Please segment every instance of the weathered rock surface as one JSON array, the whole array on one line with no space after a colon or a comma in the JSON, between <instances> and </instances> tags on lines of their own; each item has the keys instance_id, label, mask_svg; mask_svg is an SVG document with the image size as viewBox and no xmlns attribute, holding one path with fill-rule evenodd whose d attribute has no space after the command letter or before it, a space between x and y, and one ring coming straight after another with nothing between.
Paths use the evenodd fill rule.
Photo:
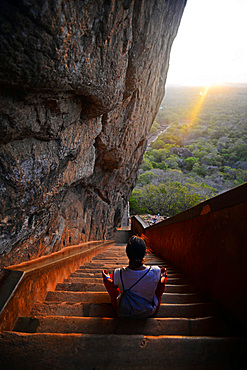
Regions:
<instances>
[{"instance_id":1,"label":"weathered rock surface","mask_svg":"<svg viewBox=\"0 0 247 370\"><path fill-rule=\"evenodd\" d=\"M178 156L187 159L185 158L193 157L193 153L188 149L187 148L173 147L175 148L171 148L171 152L174 154L178 155Z\"/></svg>"},{"instance_id":2,"label":"weathered rock surface","mask_svg":"<svg viewBox=\"0 0 247 370\"><path fill-rule=\"evenodd\" d=\"M171 46L179 25L186 0L110 0L66 1L2 0L0 6L0 89L1 99L0 122L0 241L1 267L53 252L65 246L92 239L110 238L114 229L120 222L127 200L136 181L136 174L146 146L148 133L163 96Z\"/></svg>"}]
</instances>

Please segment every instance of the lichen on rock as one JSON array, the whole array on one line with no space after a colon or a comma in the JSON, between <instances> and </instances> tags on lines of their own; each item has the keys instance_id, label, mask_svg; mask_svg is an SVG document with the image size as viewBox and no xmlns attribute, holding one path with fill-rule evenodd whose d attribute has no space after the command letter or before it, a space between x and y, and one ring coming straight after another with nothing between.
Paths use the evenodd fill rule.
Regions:
<instances>
[{"instance_id":1,"label":"lichen on rock","mask_svg":"<svg viewBox=\"0 0 247 370\"><path fill-rule=\"evenodd\" d=\"M53 252L66 246L89 240L110 238L121 220L126 203L135 184L139 165L146 147L148 133L163 97L171 47L178 28L186 0L126 0L50 1L2 0L0 6L0 92L1 96L0 123L0 238L1 267Z\"/></svg>"}]
</instances>

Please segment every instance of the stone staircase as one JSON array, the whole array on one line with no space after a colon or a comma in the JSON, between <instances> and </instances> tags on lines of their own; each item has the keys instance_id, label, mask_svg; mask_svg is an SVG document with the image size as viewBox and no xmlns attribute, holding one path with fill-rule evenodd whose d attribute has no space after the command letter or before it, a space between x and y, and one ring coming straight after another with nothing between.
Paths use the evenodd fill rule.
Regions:
<instances>
[{"instance_id":1,"label":"stone staircase","mask_svg":"<svg viewBox=\"0 0 247 370\"><path fill-rule=\"evenodd\" d=\"M243 344L241 338L232 336L227 327L217 316L217 311L213 304L205 301L193 285L188 282L180 272L157 256L149 253L146 258L146 264L163 266L167 267L168 277L166 288L162 298L162 303L156 318L151 318L143 320L132 320L120 319L115 316L107 293L102 282L101 271L106 267L111 273L116 267L127 265L128 261L125 252L125 244L119 244L111 247L105 252L94 257L92 261L83 265L66 280L56 286L56 291L49 291L44 302L36 302L30 317L19 317L12 332L2 332L3 344L1 358L3 369L136 369L155 369L159 367L167 369L238 369L243 362L240 357ZM12 349L11 356L6 355Z\"/></svg>"}]
</instances>

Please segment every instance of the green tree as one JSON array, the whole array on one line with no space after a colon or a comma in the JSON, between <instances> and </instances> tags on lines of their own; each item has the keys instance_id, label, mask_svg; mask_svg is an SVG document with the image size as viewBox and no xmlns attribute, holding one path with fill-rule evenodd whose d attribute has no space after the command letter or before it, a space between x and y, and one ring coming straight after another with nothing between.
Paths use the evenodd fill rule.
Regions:
<instances>
[{"instance_id":1,"label":"green tree","mask_svg":"<svg viewBox=\"0 0 247 370\"><path fill-rule=\"evenodd\" d=\"M149 184L154 177L157 177L157 175L155 175L152 171L148 171L142 174L138 177L138 181L137 184L141 186L143 186Z\"/></svg>"},{"instance_id":2,"label":"green tree","mask_svg":"<svg viewBox=\"0 0 247 370\"><path fill-rule=\"evenodd\" d=\"M198 164L199 160L198 158L192 157L188 157L190 158L186 158L184 161L184 164L183 165L185 170L190 171L194 170L193 169L193 166L196 164Z\"/></svg>"},{"instance_id":3,"label":"green tree","mask_svg":"<svg viewBox=\"0 0 247 370\"><path fill-rule=\"evenodd\" d=\"M142 189L134 190L132 194L131 201L131 213L137 210L142 210L143 213L157 214L159 213L164 216L168 216L170 217L195 205L199 202L205 198L198 193L193 191L190 192L187 187L177 182L168 181L164 184L159 184L158 186L148 185L144 186Z\"/></svg>"},{"instance_id":4,"label":"green tree","mask_svg":"<svg viewBox=\"0 0 247 370\"><path fill-rule=\"evenodd\" d=\"M145 171L149 171L149 170L153 169L152 163L151 162L149 158L145 155L144 155L142 164L140 168Z\"/></svg>"},{"instance_id":5,"label":"green tree","mask_svg":"<svg viewBox=\"0 0 247 370\"><path fill-rule=\"evenodd\" d=\"M138 182L139 193L135 195L135 206L146 212L157 213L158 204L156 200L160 197L159 212L169 216L194 204L195 201L199 201L247 181L247 127L246 104L247 88L214 87L210 89L210 93L204 101L198 114L191 123L191 113L199 100L200 87L181 87L179 88L169 88L162 106L166 109L160 109L152 129L155 133L159 125L169 124L168 129L159 136L158 140L152 144L152 149L145 153L142 166L143 171ZM193 156L185 158L183 150L171 150L175 147L186 148L192 152ZM163 188L156 188L159 181ZM149 174L154 168L155 176Z\"/></svg>"},{"instance_id":6,"label":"green tree","mask_svg":"<svg viewBox=\"0 0 247 370\"><path fill-rule=\"evenodd\" d=\"M165 147L165 142L163 140L159 139L158 139L153 143L152 144L152 148L155 149L161 149Z\"/></svg>"}]
</instances>

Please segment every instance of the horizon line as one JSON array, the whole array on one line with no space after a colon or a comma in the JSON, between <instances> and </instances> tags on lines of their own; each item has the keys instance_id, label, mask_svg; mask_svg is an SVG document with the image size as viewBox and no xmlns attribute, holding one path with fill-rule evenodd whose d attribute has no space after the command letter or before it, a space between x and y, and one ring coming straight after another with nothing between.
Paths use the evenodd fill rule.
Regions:
<instances>
[{"instance_id":1,"label":"horizon line","mask_svg":"<svg viewBox=\"0 0 247 370\"><path fill-rule=\"evenodd\" d=\"M168 87L168 86L185 87L199 87L216 86L247 86L247 81L245 82L231 82L213 83L201 83L196 84L182 83L177 83L167 82L165 86Z\"/></svg>"}]
</instances>

